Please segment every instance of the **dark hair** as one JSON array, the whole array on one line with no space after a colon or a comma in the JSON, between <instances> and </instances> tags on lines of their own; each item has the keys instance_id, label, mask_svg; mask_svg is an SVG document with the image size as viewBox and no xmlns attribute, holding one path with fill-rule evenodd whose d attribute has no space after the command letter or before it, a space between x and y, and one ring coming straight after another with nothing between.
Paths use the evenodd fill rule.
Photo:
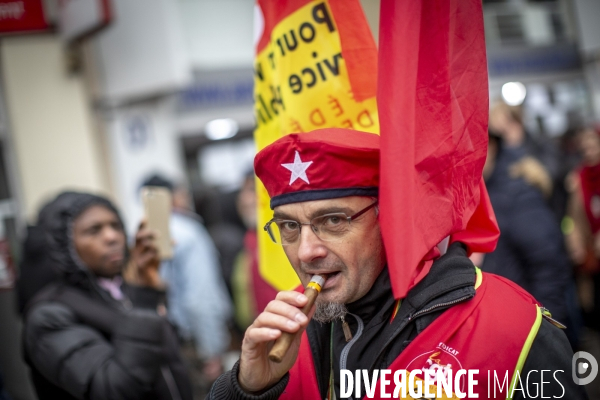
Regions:
<instances>
[{"instance_id":1,"label":"dark hair","mask_svg":"<svg viewBox=\"0 0 600 400\"><path fill-rule=\"evenodd\" d=\"M148 178L142 183L141 187L149 186L153 186L166 188L170 191L173 192L174 188L174 183L163 176L159 174L154 174Z\"/></svg>"}]
</instances>

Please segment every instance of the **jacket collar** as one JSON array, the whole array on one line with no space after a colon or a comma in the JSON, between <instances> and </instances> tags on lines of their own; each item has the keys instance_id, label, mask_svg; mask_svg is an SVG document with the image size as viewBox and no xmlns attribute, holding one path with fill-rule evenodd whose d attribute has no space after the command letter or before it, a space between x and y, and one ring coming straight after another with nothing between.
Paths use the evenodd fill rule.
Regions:
<instances>
[{"instance_id":1,"label":"jacket collar","mask_svg":"<svg viewBox=\"0 0 600 400\"><path fill-rule=\"evenodd\" d=\"M443 303L455 301L466 296L475 296L474 285L476 278L475 270L472 264L466 260L466 250L461 243L454 243L449 247L447 252L434 262L430 271L408 294L406 298L402 301L403 309L410 308L413 314L427 308ZM393 296L388 268L384 268L367 294L360 299L347 305L348 311L359 316L366 324L374 316L378 314L382 307L386 305Z\"/></svg>"},{"instance_id":2,"label":"jacket collar","mask_svg":"<svg viewBox=\"0 0 600 400\"><path fill-rule=\"evenodd\" d=\"M447 253L434 262L430 271L423 280L416 285L408 294L403 304L412 309L413 315L424 310L441 304L459 300L465 297L473 297L475 293L474 285L476 280L476 274L474 266L467 258L466 250L463 244L459 243L453 243L448 249Z\"/></svg>"},{"instance_id":3,"label":"jacket collar","mask_svg":"<svg viewBox=\"0 0 600 400\"><path fill-rule=\"evenodd\" d=\"M387 268L384 268L367 294L355 302L347 304L346 306L349 312L358 316L367 324L372 318L378 314L382 307L391 301L393 297L389 273Z\"/></svg>"}]
</instances>

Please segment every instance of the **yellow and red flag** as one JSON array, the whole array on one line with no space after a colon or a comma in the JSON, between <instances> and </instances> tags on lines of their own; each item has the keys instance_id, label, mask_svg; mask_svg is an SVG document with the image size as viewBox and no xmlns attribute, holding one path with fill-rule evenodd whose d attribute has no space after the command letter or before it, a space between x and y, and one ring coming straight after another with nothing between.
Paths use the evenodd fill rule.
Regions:
<instances>
[{"instance_id":1,"label":"yellow and red flag","mask_svg":"<svg viewBox=\"0 0 600 400\"><path fill-rule=\"evenodd\" d=\"M395 298L401 298L426 275L436 254L436 245L446 237L466 243L470 251L487 252L494 250L499 232L481 176L487 149L488 85L482 7L481 0L381 0L378 103L381 127L381 142L380 219Z\"/></svg>"},{"instance_id":2,"label":"yellow and red flag","mask_svg":"<svg viewBox=\"0 0 600 400\"><path fill-rule=\"evenodd\" d=\"M255 65L255 113L257 124L255 138L258 151L286 134L306 132L321 128L344 127L379 134L379 127L376 98L377 82L377 48L358 0L257 0L255 22L258 30ZM269 197L261 182L257 181L260 274L277 290L288 290L298 285L299 281L281 247L270 242L262 228L272 215L269 205Z\"/></svg>"}]
</instances>

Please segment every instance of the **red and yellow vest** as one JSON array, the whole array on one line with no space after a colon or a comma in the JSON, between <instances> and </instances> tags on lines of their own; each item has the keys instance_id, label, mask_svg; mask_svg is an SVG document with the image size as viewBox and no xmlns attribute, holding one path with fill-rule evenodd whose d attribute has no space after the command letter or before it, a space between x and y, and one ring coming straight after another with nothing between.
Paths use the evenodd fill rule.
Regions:
<instances>
[{"instance_id":1,"label":"red and yellow vest","mask_svg":"<svg viewBox=\"0 0 600 400\"><path fill-rule=\"evenodd\" d=\"M393 380L393 373L398 370L406 370L407 381L409 371L449 368L455 373L459 369L478 369L479 373L474 377L478 382L473 391L479 395L479 399L494 398L509 398L509 385L504 384L504 389L499 391L504 379L508 375L508 384L512 387L521 371L542 320L542 314L538 303L533 297L518 286L504 278L477 270L476 294L473 299L454 306L443 313L412 341L409 345L388 368L393 372L385 377L392 382L386 386L387 393L392 394L395 387ZM305 332L302 338L298 359L290 371L289 383L280 399L317 399L321 398L309 343ZM380 383L378 381L372 398L381 399ZM467 387L463 386L461 392L467 393ZM494 383L495 375L499 383ZM494 384L497 388L494 396Z\"/></svg>"}]
</instances>

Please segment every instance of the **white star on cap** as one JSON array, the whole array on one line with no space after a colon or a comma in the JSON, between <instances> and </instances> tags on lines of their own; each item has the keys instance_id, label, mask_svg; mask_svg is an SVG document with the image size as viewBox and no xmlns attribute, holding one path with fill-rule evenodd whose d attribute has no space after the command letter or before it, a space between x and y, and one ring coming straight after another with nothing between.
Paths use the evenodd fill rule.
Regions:
<instances>
[{"instance_id":1,"label":"white star on cap","mask_svg":"<svg viewBox=\"0 0 600 400\"><path fill-rule=\"evenodd\" d=\"M298 178L304 180L307 184L311 184L310 183L306 174L307 168L314 162L310 161L306 162L302 162L298 151L296 151L294 161L293 163L285 163L281 165L287 169L292 172L289 185L292 185Z\"/></svg>"}]
</instances>

